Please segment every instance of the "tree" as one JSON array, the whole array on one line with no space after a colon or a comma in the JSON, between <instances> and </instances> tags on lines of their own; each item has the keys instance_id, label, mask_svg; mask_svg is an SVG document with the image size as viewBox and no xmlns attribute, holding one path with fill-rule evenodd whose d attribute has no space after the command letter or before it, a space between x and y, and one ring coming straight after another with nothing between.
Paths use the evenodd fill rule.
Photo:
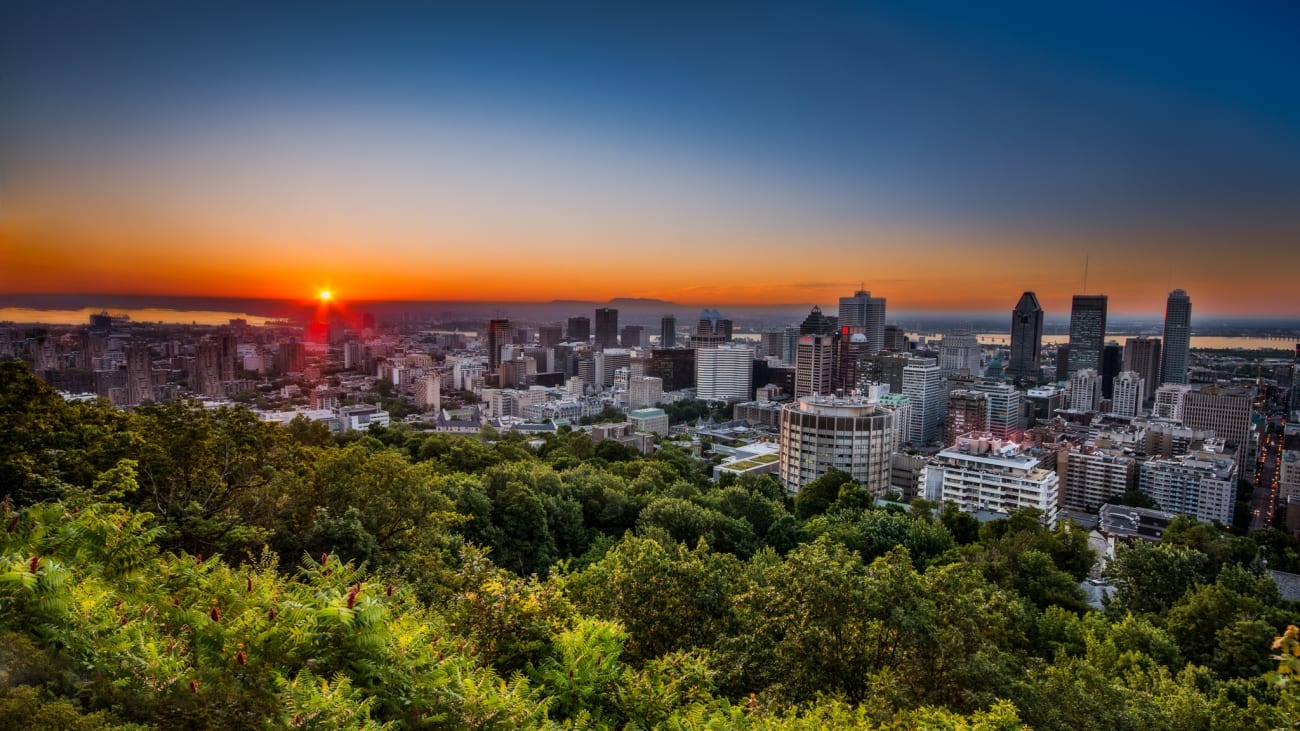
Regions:
<instances>
[{"instance_id":1,"label":"tree","mask_svg":"<svg viewBox=\"0 0 1300 731\"><path fill-rule=\"evenodd\" d=\"M838 498L842 487L846 485L856 486L856 482L850 474L836 468L832 468L825 473L802 487L795 497L795 513L798 518L804 520L826 512Z\"/></svg>"},{"instance_id":2,"label":"tree","mask_svg":"<svg viewBox=\"0 0 1300 731\"><path fill-rule=\"evenodd\" d=\"M1207 558L1198 551L1168 544L1152 544L1142 540L1118 549L1116 559L1106 566L1106 575L1116 586L1107 603L1107 610L1114 616L1122 616L1127 612L1163 614L1195 584L1204 581Z\"/></svg>"}]
</instances>

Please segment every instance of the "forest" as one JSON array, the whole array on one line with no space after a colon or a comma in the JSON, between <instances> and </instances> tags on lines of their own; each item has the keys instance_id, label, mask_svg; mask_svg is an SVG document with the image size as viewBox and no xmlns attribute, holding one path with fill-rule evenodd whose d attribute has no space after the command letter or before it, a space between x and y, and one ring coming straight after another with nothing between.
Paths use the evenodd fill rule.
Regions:
<instances>
[{"instance_id":1,"label":"forest","mask_svg":"<svg viewBox=\"0 0 1300 731\"><path fill-rule=\"evenodd\" d=\"M0 376L0 729L589 729L1271 729L1300 727L1298 605L1285 601L1263 568L1300 565L1300 545L1277 529L1240 536L1180 517L1160 541L1123 548L1106 573L1115 590L1103 611L1089 608L1080 584L1096 560L1083 531L1066 521L1050 528L1032 511L982 524L950 505L880 506L843 473L831 472L791 498L770 476L710 481L707 465L669 442L651 457L565 429L536 446L513 434L445 435L397 427L336 435L314 423L264 424L243 407L205 410L183 402L119 411L101 402L68 403L17 362L3 362Z\"/></svg>"}]
</instances>

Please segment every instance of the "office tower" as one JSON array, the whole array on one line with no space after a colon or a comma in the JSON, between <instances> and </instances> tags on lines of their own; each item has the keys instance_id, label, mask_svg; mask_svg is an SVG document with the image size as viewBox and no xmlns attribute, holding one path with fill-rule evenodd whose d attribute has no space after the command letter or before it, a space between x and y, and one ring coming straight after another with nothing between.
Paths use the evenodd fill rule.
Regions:
<instances>
[{"instance_id":1,"label":"office tower","mask_svg":"<svg viewBox=\"0 0 1300 731\"><path fill-rule=\"evenodd\" d=\"M613 348L618 346L618 310L611 308L597 308L595 312L594 327L595 345L599 348Z\"/></svg>"},{"instance_id":2,"label":"office tower","mask_svg":"<svg viewBox=\"0 0 1300 731\"><path fill-rule=\"evenodd\" d=\"M538 327L539 346L544 349L551 349L563 341L563 329L560 323L542 325Z\"/></svg>"},{"instance_id":3,"label":"office tower","mask_svg":"<svg viewBox=\"0 0 1300 731\"><path fill-rule=\"evenodd\" d=\"M1155 418L1168 419L1181 422L1183 414L1183 406L1187 394L1191 389L1189 385L1175 384L1165 384L1155 390L1153 407L1151 415Z\"/></svg>"},{"instance_id":4,"label":"office tower","mask_svg":"<svg viewBox=\"0 0 1300 731\"><path fill-rule=\"evenodd\" d=\"M360 369L364 367L365 351L365 345L358 341L349 341L344 344L343 352L344 358L344 368L350 370Z\"/></svg>"},{"instance_id":5,"label":"office tower","mask_svg":"<svg viewBox=\"0 0 1300 731\"><path fill-rule=\"evenodd\" d=\"M506 319L491 319L488 324L486 345L489 371L495 372L499 370L502 357L502 347L511 340L510 321Z\"/></svg>"},{"instance_id":6,"label":"office tower","mask_svg":"<svg viewBox=\"0 0 1300 731\"><path fill-rule=\"evenodd\" d=\"M716 347L696 349L696 396L700 400L745 401L753 397L752 374L753 370L753 349L749 347L720 345Z\"/></svg>"},{"instance_id":7,"label":"office tower","mask_svg":"<svg viewBox=\"0 0 1300 731\"><path fill-rule=\"evenodd\" d=\"M291 340L290 342L280 344L277 352L276 367L280 374L304 372L306 353L305 344Z\"/></svg>"},{"instance_id":8,"label":"office tower","mask_svg":"<svg viewBox=\"0 0 1300 731\"><path fill-rule=\"evenodd\" d=\"M1102 364L1101 360L1107 319L1107 295L1074 295L1070 323L1068 362L1068 374L1071 375L1081 369L1091 369L1100 373Z\"/></svg>"},{"instance_id":9,"label":"office tower","mask_svg":"<svg viewBox=\"0 0 1300 731\"><path fill-rule=\"evenodd\" d=\"M760 347L755 357L773 357L779 359L783 359L784 351L784 331L780 329L766 329L760 335Z\"/></svg>"},{"instance_id":10,"label":"office tower","mask_svg":"<svg viewBox=\"0 0 1300 731\"><path fill-rule=\"evenodd\" d=\"M1081 369L1072 375L1070 381L1070 394L1069 409L1077 411L1095 411L1099 409L1102 396L1101 378L1095 369Z\"/></svg>"},{"instance_id":11,"label":"office tower","mask_svg":"<svg viewBox=\"0 0 1300 731\"><path fill-rule=\"evenodd\" d=\"M190 388L203 396L214 397L224 397L225 393L221 376L222 345L219 341L205 336L196 346L196 355L190 377ZM305 346L296 343L291 345Z\"/></svg>"},{"instance_id":12,"label":"office tower","mask_svg":"<svg viewBox=\"0 0 1300 731\"><path fill-rule=\"evenodd\" d=\"M626 325L621 329L620 336L620 345L624 348L639 348L645 346L644 337L644 327L637 325Z\"/></svg>"},{"instance_id":13,"label":"office tower","mask_svg":"<svg viewBox=\"0 0 1300 731\"><path fill-rule=\"evenodd\" d=\"M1121 370L1122 354L1122 348L1117 342L1111 341L1103 347L1100 373L1102 380L1102 390L1103 398L1112 398L1113 393L1112 389L1113 381Z\"/></svg>"},{"instance_id":14,"label":"office tower","mask_svg":"<svg viewBox=\"0 0 1300 731\"><path fill-rule=\"evenodd\" d=\"M1238 471L1237 463L1228 455L1205 449L1169 458L1150 459L1140 463L1138 475L1138 488L1160 505L1160 509L1168 512L1191 515L1199 521L1216 522L1222 525L1230 525L1236 492Z\"/></svg>"},{"instance_id":15,"label":"office tower","mask_svg":"<svg viewBox=\"0 0 1300 731\"><path fill-rule=\"evenodd\" d=\"M1128 338L1125 343L1121 370L1138 372L1144 382L1145 392L1149 401L1154 396L1155 389L1160 385L1161 366L1162 361L1161 356L1162 344L1160 339L1145 337Z\"/></svg>"},{"instance_id":16,"label":"office tower","mask_svg":"<svg viewBox=\"0 0 1300 731\"><path fill-rule=\"evenodd\" d=\"M153 400L152 361L152 352L150 346L144 343L131 343L126 350L127 373L126 396L128 404L134 405Z\"/></svg>"},{"instance_id":17,"label":"office tower","mask_svg":"<svg viewBox=\"0 0 1300 731\"><path fill-rule=\"evenodd\" d=\"M889 490L891 457L895 442L895 418L893 412L875 403L862 399L805 396L781 407L778 449L780 479L788 492L798 492L801 488L834 468L845 472L874 495L882 495Z\"/></svg>"},{"instance_id":18,"label":"office tower","mask_svg":"<svg viewBox=\"0 0 1300 731\"><path fill-rule=\"evenodd\" d=\"M1238 464L1247 464L1246 455L1248 450L1255 393L1253 389L1237 386L1230 387L1206 385L1197 390L1186 390L1183 397L1181 420L1184 425L1196 429L1212 430L1218 438L1224 440L1236 450L1235 457ZM1160 389L1168 388L1180 384L1171 384Z\"/></svg>"},{"instance_id":19,"label":"office tower","mask_svg":"<svg viewBox=\"0 0 1300 731\"><path fill-rule=\"evenodd\" d=\"M970 386L968 390L982 394L987 398L987 413L985 430L997 439L1017 439L1022 432L1023 416L1022 393L1011 384L994 382L979 382Z\"/></svg>"},{"instance_id":20,"label":"office tower","mask_svg":"<svg viewBox=\"0 0 1300 731\"><path fill-rule=\"evenodd\" d=\"M939 347L939 359L941 371L944 376L952 376L964 373L976 376L981 375L980 363L982 350L975 335L968 333L952 333L944 336Z\"/></svg>"},{"instance_id":21,"label":"office tower","mask_svg":"<svg viewBox=\"0 0 1300 731\"><path fill-rule=\"evenodd\" d=\"M926 499L942 503L953 502L964 512L991 512L1006 516L1019 509L1031 508L1039 511L1049 523L1054 523L1059 509L1059 477L1057 471L1044 465L1043 460L1028 453L1018 445L982 436L972 435L958 439L957 445L943 450L922 469L918 482Z\"/></svg>"},{"instance_id":22,"label":"office tower","mask_svg":"<svg viewBox=\"0 0 1300 731\"><path fill-rule=\"evenodd\" d=\"M651 358L646 375L662 378L664 391L676 391L693 387L695 383L695 367L696 349L674 348L672 349L656 349L652 351Z\"/></svg>"},{"instance_id":23,"label":"office tower","mask_svg":"<svg viewBox=\"0 0 1300 731\"><path fill-rule=\"evenodd\" d=\"M795 362L795 397L824 394L828 395L832 393L834 387L833 380L835 345L835 338L831 335L804 334L799 337L798 347Z\"/></svg>"},{"instance_id":24,"label":"office tower","mask_svg":"<svg viewBox=\"0 0 1300 731\"><path fill-rule=\"evenodd\" d=\"M1010 355L1007 373L1016 380L1036 382L1040 380L1042 336L1043 330L1044 312L1034 292L1025 291L1012 312L1012 318L1010 336Z\"/></svg>"},{"instance_id":25,"label":"office tower","mask_svg":"<svg viewBox=\"0 0 1300 731\"><path fill-rule=\"evenodd\" d=\"M704 309L701 313L696 325L691 334L690 341L691 348L708 348L717 347L732 340L732 321L721 317L720 313L714 309Z\"/></svg>"},{"instance_id":26,"label":"office tower","mask_svg":"<svg viewBox=\"0 0 1300 731\"><path fill-rule=\"evenodd\" d=\"M869 291L859 290L851 297L841 297L839 301L839 320L838 324L839 328L849 327L851 332L860 332L866 335L870 350L873 354L885 348L885 327L886 305L884 298L872 298Z\"/></svg>"},{"instance_id":27,"label":"office tower","mask_svg":"<svg viewBox=\"0 0 1300 731\"><path fill-rule=\"evenodd\" d=\"M1175 289L1168 295L1164 324L1164 338L1161 383L1184 384L1188 383L1188 372L1190 365L1190 326L1192 303L1186 292L1181 289Z\"/></svg>"},{"instance_id":28,"label":"office tower","mask_svg":"<svg viewBox=\"0 0 1300 731\"><path fill-rule=\"evenodd\" d=\"M652 407L663 401L663 379L651 376L630 376L628 384L628 408L633 409Z\"/></svg>"},{"instance_id":29,"label":"office tower","mask_svg":"<svg viewBox=\"0 0 1300 731\"><path fill-rule=\"evenodd\" d=\"M663 348L671 348L676 346L676 318L672 315L666 315L661 319L660 330L660 339L659 346Z\"/></svg>"},{"instance_id":30,"label":"office tower","mask_svg":"<svg viewBox=\"0 0 1300 731\"><path fill-rule=\"evenodd\" d=\"M903 369L902 380L902 393L910 398L912 407L911 422L908 427L908 441L915 446L920 446L940 437L943 423L943 413L946 394L941 372L937 361L932 358L911 358Z\"/></svg>"},{"instance_id":31,"label":"office tower","mask_svg":"<svg viewBox=\"0 0 1300 731\"><path fill-rule=\"evenodd\" d=\"M834 372L834 389L847 395L857 389L864 389L867 382L865 373L867 360L871 357L873 349L865 332L849 334L847 326L842 326L837 358L838 362Z\"/></svg>"},{"instance_id":32,"label":"office tower","mask_svg":"<svg viewBox=\"0 0 1300 731\"><path fill-rule=\"evenodd\" d=\"M1069 345L1059 345L1056 351L1055 358L1055 381L1060 382L1068 381L1069 375Z\"/></svg>"},{"instance_id":33,"label":"office tower","mask_svg":"<svg viewBox=\"0 0 1300 731\"><path fill-rule=\"evenodd\" d=\"M1145 396L1145 382L1141 375L1135 371L1123 371L1115 378L1113 383L1112 406L1111 411L1120 416L1135 417L1141 414Z\"/></svg>"},{"instance_id":34,"label":"office tower","mask_svg":"<svg viewBox=\"0 0 1300 731\"><path fill-rule=\"evenodd\" d=\"M797 359L797 350L800 333L799 328L791 326L784 328L781 359L784 364L793 367Z\"/></svg>"},{"instance_id":35,"label":"office tower","mask_svg":"<svg viewBox=\"0 0 1300 731\"><path fill-rule=\"evenodd\" d=\"M943 443L946 447L955 445L958 437L974 432L987 432L988 397L984 394L958 388L949 394L946 401L946 411L944 421Z\"/></svg>"},{"instance_id":36,"label":"office tower","mask_svg":"<svg viewBox=\"0 0 1300 731\"><path fill-rule=\"evenodd\" d=\"M884 331L884 349L893 352L903 352L908 350L907 338L903 329L896 325L886 325Z\"/></svg>"},{"instance_id":37,"label":"office tower","mask_svg":"<svg viewBox=\"0 0 1300 731\"><path fill-rule=\"evenodd\" d=\"M573 342L585 343L589 341L591 336L591 323L590 319L584 316L574 316L568 318L567 325L566 339Z\"/></svg>"},{"instance_id":38,"label":"office tower","mask_svg":"<svg viewBox=\"0 0 1300 731\"><path fill-rule=\"evenodd\" d=\"M615 373L619 368L627 369L630 374L631 358L631 351L619 348L608 348L595 354L598 366L597 374L600 378L599 385L607 389L614 385Z\"/></svg>"},{"instance_id":39,"label":"office tower","mask_svg":"<svg viewBox=\"0 0 1300 731\"><path fill-rule=\"evenodd\" d=\"M799 328L799 335L831 335L835 333L837 328L836 323L833 319L826 317L822 312L819 306L814 306L811 310L808 316L804 319Z\"/></svg>"}]
</instances>

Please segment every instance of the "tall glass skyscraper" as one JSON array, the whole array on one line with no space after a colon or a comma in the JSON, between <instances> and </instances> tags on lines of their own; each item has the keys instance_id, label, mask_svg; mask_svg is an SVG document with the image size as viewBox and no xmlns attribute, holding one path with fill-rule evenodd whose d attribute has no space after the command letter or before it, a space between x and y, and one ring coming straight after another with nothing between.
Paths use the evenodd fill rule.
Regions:
<instances>
[{"instance_id":1,"label":"tall glass skyscraper","mask_svg":"<svg viewBox=\"0 0 1300 731\"><path fill-rule=\"evenodd\" d=\"M1040 360L1044 313L1034 292L1028 291L1023 294L1012 312L1009 365L1007 371L1012 378L1038 381L1040 376Z\"/></svg>"},{"instance_id":2,"label":"tall glass skyscraper","mask_svg":"<svg viewBox=\"0 0 1300 731\"><path fill-rule=\"evenodd\" d=\"M871 296L869 291L859 290L851 297L841 297L839 301L838 327L849 327L852 333L861 332L867 336L869 348L872 353L882 350L885 345L884 341L886 306L885 298Z\"/></svg>"},{"instance_id":3,"label":"tall glass skyscraper","mask_svg":"<svg viewBox=\"0 0 1300 731\"><path fill-rule=\"evenodd\" d=\"M1164 323L1163 356L1161 383L1188 384L1188 371L1190 364L1190 335L1191 299L1183 289L1175 289L1168 296Z\"/></svg>"},{"instance_id":4,"label":"tall glass skyscraper","mask_svg":"<svg viewBox=\"0 0 1300 731\"><path fill-rule=\"evenodd\" d=\"M1073 299L1070 323L1067 377L1079 370L1087 368L1100 372L1102 352L1106 328L1108 299L1106 295L1075 295Z\"/></svg>"}]
</instances>

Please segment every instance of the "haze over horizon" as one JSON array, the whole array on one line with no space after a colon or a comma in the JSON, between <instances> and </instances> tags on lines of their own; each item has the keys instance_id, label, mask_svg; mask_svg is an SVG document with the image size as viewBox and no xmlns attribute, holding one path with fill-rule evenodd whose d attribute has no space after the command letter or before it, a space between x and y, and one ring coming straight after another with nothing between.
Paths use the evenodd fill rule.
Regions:
<instances>
[{"instance_id":1,"label":"haze over horizon","mask_svg":"<svg viewBox=\"0 0 1300 731\"><path fill-rule=\"evenodd\" d=\"M1068 313L1070 295L1086 290L1109 295L1115 313L1160 313L1171 288L1187 289L1199 316L1291 316L1300 311L1300 96L1298 10L1283 4L1251 6L1100 3L1068 8L932 3L627 7L519 4L505 14L478 4L315 5L94 3L5 3L0 17L0 291L8 295L86 294L305 299L327 286L347 300L534 302L650 296L692 307L829 303L863 285L896 312L1003 313L1024 290L1035 290L1050 313Z\"/></svg>"}]
</instances>

